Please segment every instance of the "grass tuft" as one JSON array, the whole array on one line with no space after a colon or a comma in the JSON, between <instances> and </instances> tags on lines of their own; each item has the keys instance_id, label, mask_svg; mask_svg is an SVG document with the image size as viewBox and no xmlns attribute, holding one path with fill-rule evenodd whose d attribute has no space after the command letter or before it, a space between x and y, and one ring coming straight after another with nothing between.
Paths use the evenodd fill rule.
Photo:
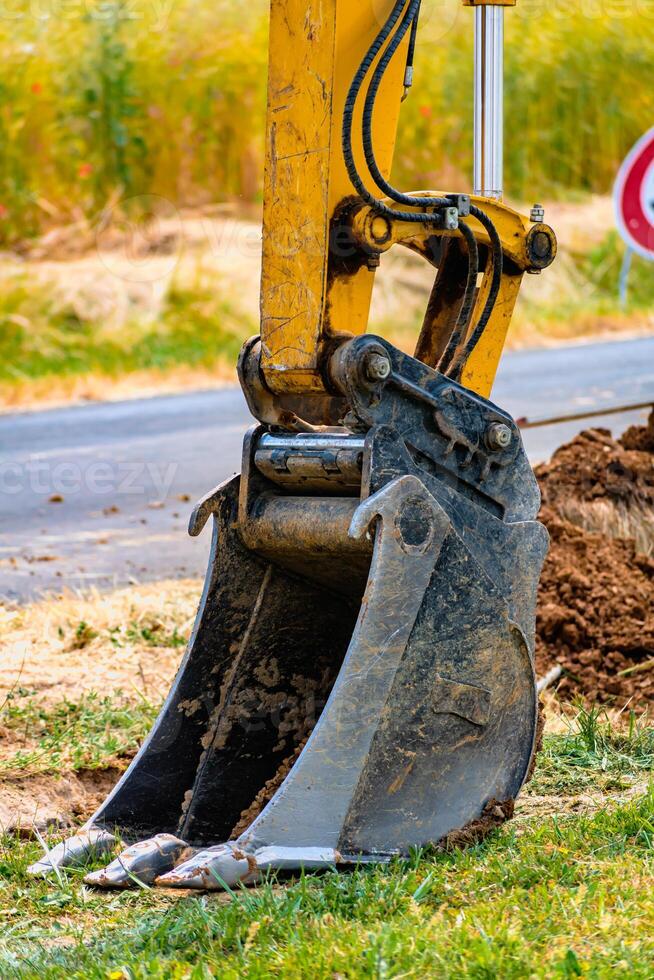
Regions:
<instances>
[{"instance_id":1,"label":"grass tuft","mask_svg":"<svg viewBox=\"0 0 654 980\"><path fill-rule=\"evenodd\" d=\"M119 693L111 697L101 697L93 691L77 702L66 700L46 708L33 699L30 692L9 692L0 710L0 724L4 730L4 738L14 750L0 756L0 777L15 773L22 778L39 773L52 773L103 768L134 754L152 725L158 709L143 696L139 700L127 699ZM22 740L24 747L17 748Z\"/></svg>"},{"instance_id":2,"label":"grass tuft","mask_svg":"<svg viewBox=\"0 0 654 980\"><path fill-rule=\"evenodd\" d=\"M567 720L568 731L560 734L546 734L535 774L528 788L531 793L569 793L592 788L608 790L624 789L651 777L654 767L654 731L645 715L639 717L632 710L617 723L602 706L595 705L587 707L578 702L573 717Z\"/></svg>"}]
</instances>

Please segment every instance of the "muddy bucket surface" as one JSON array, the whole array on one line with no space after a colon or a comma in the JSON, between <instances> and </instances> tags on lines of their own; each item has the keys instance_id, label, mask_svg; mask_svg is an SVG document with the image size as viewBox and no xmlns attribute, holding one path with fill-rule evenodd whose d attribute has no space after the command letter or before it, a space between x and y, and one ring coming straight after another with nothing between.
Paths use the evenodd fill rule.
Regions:
<instances>
[{"instance_id":1,"label":"muddy bucket surface","mask_svg":"<svg viewBox=\"0 0 654 980\"><path fill-rule=\"evenodd\" d=\"M548 534L535 519L539 495L514 422L498 408L389 346L399 383L382 391L348 392L357 425L313 435L273 433L256 426L245 440L242 475L222 484L197 505L190 527L195 535L211 518L214 532L206 583L189 647L154 728L127 772L88 824L86 833L118 831L131 848L89 883L121 888L136 872L164 885L207 888L234 881L254 881L265 871L384 859L439 840L480 820L490 807L507 816L532 764L536 740L537 700L532 657L536 590ZM488 450L483 434L499 424L511 434L506 449ZM352 342L351 359L366 351L367 337Z\"/></svg>"}]
</instances>

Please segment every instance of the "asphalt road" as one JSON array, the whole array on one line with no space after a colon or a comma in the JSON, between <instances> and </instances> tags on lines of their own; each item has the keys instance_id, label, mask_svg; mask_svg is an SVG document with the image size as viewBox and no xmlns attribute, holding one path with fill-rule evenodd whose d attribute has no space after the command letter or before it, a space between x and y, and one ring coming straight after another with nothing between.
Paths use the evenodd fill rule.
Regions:
<instances>
[{"instance_id":1,"label":"asphalt road","mask_svg":"<svg viewBox=\"0 0 654 980\"><path fill-rule=\"evenodd\" d=\"M239 468L242 437L251 420L239 389L222 389L180 395L0 416L0 595L21 602L51 590L96 586L103 589L136 581L204 575L209 540L208 530L198 540L187 537L186 524L194 501ZM629 341L510 353L504 357L493 394L493 400L516 416L536 417L654 399L654 337ZM541 461L588 423L574 422L524 432L524 440L532 462ZM592 425L605 425L617 432L646 417L645 411L592 420Z\"/></svg>"}]
</instances>

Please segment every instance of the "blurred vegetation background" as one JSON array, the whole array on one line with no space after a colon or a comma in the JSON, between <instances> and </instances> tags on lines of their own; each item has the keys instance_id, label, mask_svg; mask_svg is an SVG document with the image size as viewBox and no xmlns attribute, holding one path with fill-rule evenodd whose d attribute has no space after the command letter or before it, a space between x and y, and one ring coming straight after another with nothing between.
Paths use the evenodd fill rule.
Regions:
<instances>
[{"instance_id":1,"label":"blurred vegetation background","mask_svg":"<svg viewBox=\"0 0 654 980\"><path fill-rule=\"evenodd\" d=\"M95 214L118 192L121 198L157 193L182 206L234 198L255 203L261 195L267 49L267 0L123 0L10 0L0 19L0 237L9 243L44 230L48 225ZM608 192L623 154L654 118L654 0L627 5L623 0L582 0L578 3L522 0L506 17L506 104L507 108L506 185L513 198L564 197L576 192ZM472 164L472 12L455 0L425 0L414 88L403 109L395 175L403 186L468 185Z\"/></svg>"},{"instance_id":2,"label":"blurred vegetation background","mask_svg":"<svg viewBox=\"0 0 654 980\"><path fill-rule=\"evenodd\" d=\"M45 401L124 395L235 380L232 366L241 341L258 330L259 240L264 147L269 0L5 0L0 9L0 301L0 408ZM561 242L557 262L543 277L526 277L509 336L509 346L526 346L629 333L651 333L654 328L654 265L635 257L626 308L618 302L618 280L625 247L614 229L609 193L621 159L654 120L654 0L521 0L506 13L505 93L506 107L505 186L511 202L543 201ZM472 167L473 12L458 0L423 0L414 86L402 110L393 179L398 186L469 190ZM409 253L386 255L375 287L370 328L411 351L431 286L431 272Z\"/></svg>"}]
</instances>

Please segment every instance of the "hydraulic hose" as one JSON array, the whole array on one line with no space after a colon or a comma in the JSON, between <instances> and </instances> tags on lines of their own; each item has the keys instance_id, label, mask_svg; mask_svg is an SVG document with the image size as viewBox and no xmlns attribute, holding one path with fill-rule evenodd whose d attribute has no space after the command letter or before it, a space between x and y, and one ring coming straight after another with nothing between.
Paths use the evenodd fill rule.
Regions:
<instances>
[{"instance_id":1,"label":"hydraulic hose","mask_svg":"<svg viewBox=\"0 0 654 980\"><path fill-rule=\"evenodd\" d=\"M421 0L411 0L403 19L388 45L375 70L369 86L364 105L362 127L363 145L367 166L375 182L384 193L393 200L402 205L421 208L435 205L440 207L443 199L407 195L399 191L385 179L378 166L374 152L372 130L374 108L380 85L391 60L409 28L415 24L419 13ZM451 205L449 199L445 199L445 206ZM425 219L419 215L420 221Z\"/></svg>"},{"instance_id":2,"label":"hydraulic hose","mask_svg":"<svg viewBox=\"0 0 654 980\"><path fill-rule=\"evenodd\" d=\"M405 15L393 39L394 48L389 58L383 57L379 67L383 64L383 74L392 56L417 14L421 0L405 0L397 0L387 20L366 53L354 77L346 98L343 116L342 137L342 150L348 174L353 185L365 202L382 214L392 219L416 223L437 222L440 218L439 211L443 208L451 206L450 200L444 197L408 198L410 204L421 208L432 207L435 211L399 211L386 205L369 191L357 170L352 147L352 126L356 102L366 77L375 59L390 36L402 13L406 9Z\"/></svg>"},{"instance_id":3,"label":"hydraulic hose","mask_svg":"<svg viewBox=\"0 0 654 980\"><path fill-rule=\"evenodd\" d=\"M473 311L476 294L478 267L478 252L476 239L470 227L464 222L460 222L459 227L465 241L468 253L468 272L464 294L455 325L449 338L447 346L440 359L436 369L442 373L447 374L448 369L457 351L467 335Z\"/></svg>"},{"instance_id":4,"label":"hydraulic hose","mask_svg":"<svg viewBox=\"0 0 654 980\"><path fill-rule=\"evenodd\" d=\"M486 327L495 305L499 292L503 267L503 255L501 241L494 224L485 212L475 206L471 206L470 212L484 227L488 233L491 247L492 267L492 279L488 297L481 315L474 329L463 350L456 355L447 375L458 381L469 358L475 349Z\"/></svg>"},{"instance_id":5,"label":"hydraulic hose","mask_svg":"<svg viewBox=\"0 0 654 980\"><path fill-rule=\"evenodd\" d=\"M383 77L406 32L411 29L407 65L412 65L421 0L397 0L387 20L370 46L353 79L345 101L342 130L342 152L350 180L362 199L379 213L391 219L415 223L438 223L442 209L452 205L448 197L416 197L399 191L388 182L379 169L374 152L372 129L375 103ZM468 272L464 294L456 323L439 364L439 369L458 380L468 359L477 345L489 320L499 292L502 272L502 251L499 236L491 219L479 208L472 206L470 212L487 230L491 244L492 278L488 298L478 322L464 346L474 308L478 270L478 251L473 232L463 221L459 226L468 251ZM363 149L370 174L378 187L396 203L421 210L406 211L391 208L369 191L357 169L352 146L352 129L355 106L363 84L375 60L390 37L388 43L373 74L364 103L362 126Z\"/></svg>"}]
</instances>

